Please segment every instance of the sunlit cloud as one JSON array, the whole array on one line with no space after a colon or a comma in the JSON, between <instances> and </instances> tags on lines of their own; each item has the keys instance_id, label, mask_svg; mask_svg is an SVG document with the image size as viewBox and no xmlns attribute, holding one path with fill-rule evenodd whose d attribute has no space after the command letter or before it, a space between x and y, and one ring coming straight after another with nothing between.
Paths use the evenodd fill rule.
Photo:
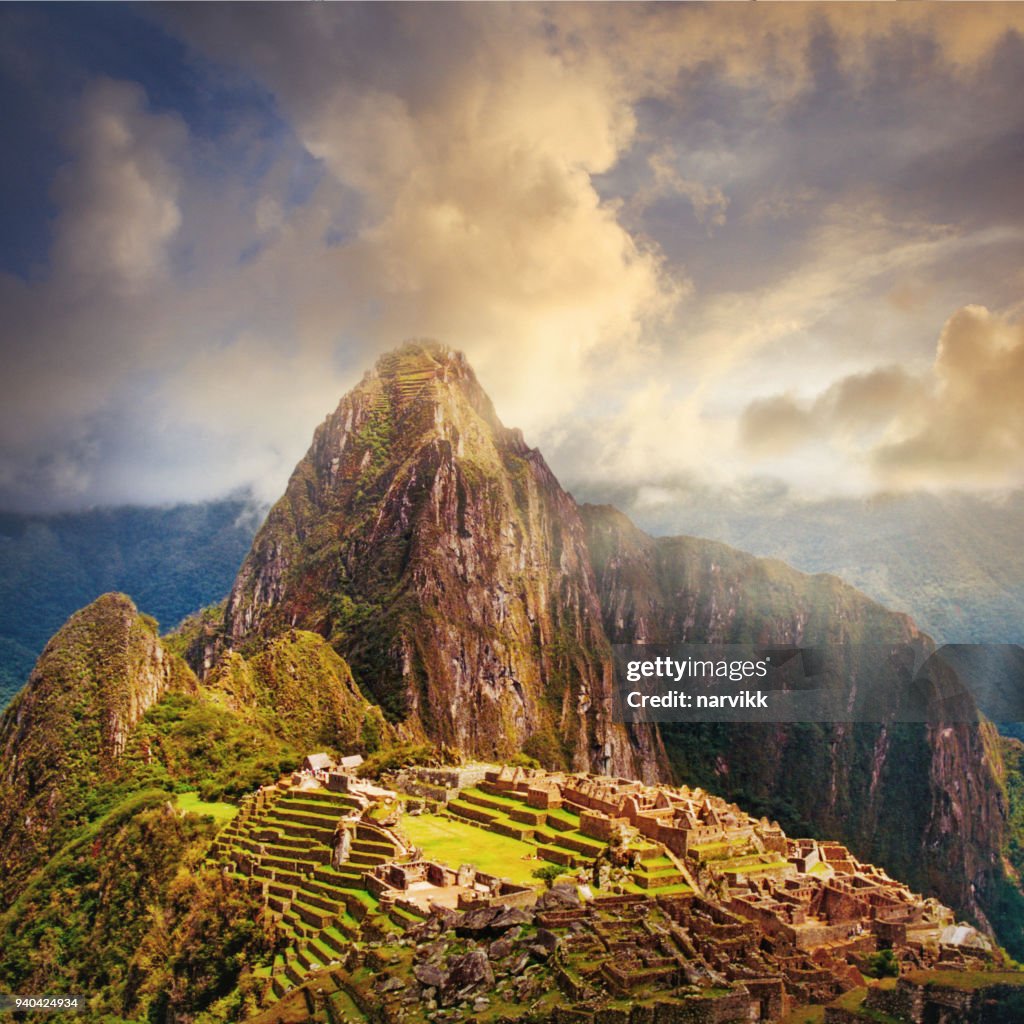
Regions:
<instances>
[{"instance_id":1,"label":"sunlit cloud","mask_svg":"<svg viewBox=\"0 0 1024 1024\"><path fill-rule=\"evenodd\" d=\"M1018 129L1022 11L1015 6L746 5L742 6L470 5L441 9L353 4L303 8L170 7L152 11L196 88L185 98L154 71L144 82L83 62L51 133L59 153L37 229L49 239L46 265L0 276L7 372L0 387L0 505L45 506L212 497L246 485L273 499L317 424L380 352L410 337L434 337L467 353L506 423L523 427L565 481L618 481L666 495L681 476L730 488L766 472L809 494L835 487L999 485L1019 481L1012 405L993 399L983 423L967 416L971 401L1012 371L1024 211L1007 157ZM975 375L933 359L941 330L976 362ZM955 440L934 413L939 398L960 410ZM46 66L36 36L22 40L32 66ZM26 58L0 55L23 78Z\"/></svg>"},{"instance_id":2,"label":"sunlit cloud","mask_svg":"<svg viewBox=\"0 0 1024 1024\"><path fill-rule=\"evenodd\" d=\"M840 379L809 403L784 394L754 401L742 412L740 434L743 445L757 455L781 454L824 441L846 450L846 456L865 462L885 489L946 486L991 488L1020 486L1024 481L1024 325L1009 322L978 305L959 309L946 323L939 338L934 362L928 373L915 377L896 365Z\"/></svg>"}]
</instances>

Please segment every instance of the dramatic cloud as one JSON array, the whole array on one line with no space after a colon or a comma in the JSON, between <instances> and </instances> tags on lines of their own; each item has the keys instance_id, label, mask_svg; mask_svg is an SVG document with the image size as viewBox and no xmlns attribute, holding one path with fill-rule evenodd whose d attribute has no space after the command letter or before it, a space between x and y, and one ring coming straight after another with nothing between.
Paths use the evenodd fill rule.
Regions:
<instances>
[{"instance_id":1,"label":"dramatic cloud","mask_svg":"<svg viewBox=\"0 0 1024 1024\"><path fill-rule=\"evenodd\" d=\"M920 422L905 438L879 447L873 454L875 463L886 477L904 484L969 483L993 484L1024 483L1024 325L1006 323L983 307L968 306L950 317L940 338L928 403Z\"/></svg>"},{"instance_id":2,"label":"dramatic cloud","mask_svg":"<svg viewBox=\"0 0 1024 1024\"><path fill-rule=\"evenodd\" d=\"M1012 487L1024 482L1024 325L1009 323L983 307L967 306L953 314L942 331L931 372L918 378L895 366L840 379L810 403L784 394L756 400L746 407L739 422L742 444L757 455L783 455L800 446L825 441L847 449L847 453L866 461L884 487L905 489L920 486Z\"/></svg>"},{"instance_id":3,"label":"dramatic cloud","mask_svg":"<svg viewBox=\"0 0 1024 1024\"><path fill-rule=\"evenodd\" d=\"M167 271L167 247L182 222L177 200L180 180L172 159L185 140L185 128L174 115L153 116L146 108L146 97L139 87L129 83L100 80L92 84L84 96L67 139L73 162L57 173L53 191L61 209L51 258L54 276L65 286L131 292L151 284Z\"/></svg>"},{"instance_id":4,"label":"dramatic cloud","mask_svg":"<svg viewBox=\"0 0 1024 1024\"><path fill-rule=\"evenodd\" d=\"M567 482L591 485L612 480L664 496L679 478L742 487L751 474L771 474L798 491L1016 481L1010 402L992 401L981 421L969 420L970 400L999 373L1009 376L1024 227L1019 151L1024 83L1020 6L840 5L344 5L183 5L109 13L121 32L82 42L43 6L0 15L0 86L9 92L17 136L37 143L29 164L46 168L44 200L13 219L41 238L12 244L0 281L6 373L0 385L0 507L207 498L247 484L273 499L316 425L380 352L409 337L434 337L467 352L506 422L522 426ZM988 308L989 328L972 327L977 375L931 362L937 334L954 309ZM14 252L45 251L45 262L19 263ZM956 407L956 435L935 410Z\"/></svg>"},{"instance_id":5,"label":"dramatic cloud","mask_svg":"<svg viewBox=\"0 0 1024 1024\"><path fill-rule=\"evenodd\" d=\"M372 317L353 317L355 302L329 310L380 348L408 336L434 336L470 352L485 381L497 382L504 415L534 430L569 411L586 390L589 362L627 359L645 324L668 313L683 286L664 270L656 251L639 245L617 219L615 202L601 201L592 177L608 170L632 142L636 122L627 95L601 53L567 54L549 45L538 9L457 9L444 27L407 9L389 18L370 72L364 37L384 16L359 7L329 19L294 19L286 9L273 9L255 25L227 10L190 12L189 32L198 44L247 62L272 82L303 143L337 181L358 193L365 212L348 242L323 255L344 292L373 299Z\"/></svg>"}]
</instances>

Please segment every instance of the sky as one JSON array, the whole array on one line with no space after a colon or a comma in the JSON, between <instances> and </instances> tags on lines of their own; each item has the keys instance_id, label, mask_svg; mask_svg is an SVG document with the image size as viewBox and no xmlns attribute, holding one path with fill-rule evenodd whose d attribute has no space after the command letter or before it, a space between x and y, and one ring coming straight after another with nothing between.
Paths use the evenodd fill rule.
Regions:
<instances>
[{"instance_id":1,"label":"sky","mask_svg":"<svg viewBox=\"0 0 1024 1024\"><path fill-rule=\"evenodd\" d=\"M812 500L910 492L999 494L1024 486L1024 6L1016 4L436 5L430 4L0 5L0 209L0 508L26 510L203 500L249 487L261 500L276 499L317 425L381 353L410 338L432 338L466 352L506 424L521 427L566 485L589 495L614 490L652 508L704 490Z\"/></svg>"}]
</instances>

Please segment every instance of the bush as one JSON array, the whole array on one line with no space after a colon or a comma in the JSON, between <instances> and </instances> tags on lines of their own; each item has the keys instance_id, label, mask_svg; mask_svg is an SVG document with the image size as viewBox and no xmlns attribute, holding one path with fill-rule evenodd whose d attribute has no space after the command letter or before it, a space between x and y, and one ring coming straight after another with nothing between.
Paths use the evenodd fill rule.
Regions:
<instances>
[{"instance_id":1,"label":"bush","mask_svg":"<svg viewBox=\"0 0 1024 1024\"><path fill-rule=\"evenodd\" d=\"M556 878L570 870L568 866L552 863L548 863L536 869L532 872L532 876L545 882L547 888L551 888L553 883Z\"/></svg>"},{"instance_id":2,"label":"bush","mask_svg":"<svg viewBox=\"0 0 1024 1024\"><path fill-rule=\"evenodd\" d=\"M899 963L892 949L884 949L878 952L870 954L866 959L866 967L864 973L872 978L899 977Z\"/></svg>"},{"instance_id":3,"label":"bush","mask_svg":"<svg viewBox=\"0 0 1024 1024\"><path fill-rule=\"evenodd\" d=\"M362 778L378 779L383 775L408 766L436 766L443 762L435 748L427 744L418 744L410 742L387 748L368 757L358 769L358 773Z\"/></svg>"}]
</instances>

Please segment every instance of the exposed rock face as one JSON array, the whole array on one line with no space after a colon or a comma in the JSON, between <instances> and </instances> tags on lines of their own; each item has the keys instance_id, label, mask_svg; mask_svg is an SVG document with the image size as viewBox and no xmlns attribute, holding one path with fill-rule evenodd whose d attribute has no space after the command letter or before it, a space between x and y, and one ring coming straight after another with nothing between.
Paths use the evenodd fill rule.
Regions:
<instances>
[{"instance_id":1,"label":"exposed rock face","mask_svg":"<svg viewBox=\"0 0 1024 1024\"><path fill-rule=\"evenodd\" d=\"M320 633L351 663L357 681L412 735L424 735L473 755L500 759L523 749L547 762L652 777L664 768L652 731L629 732L611 722L612 664L576 503L558 484L540 454L526 445L520 433L503 427L463 356L438 347L415 345L384 357L317 430L312 444L256 538L230 596L224 621L228 644L245 653L293 625Z\"/></svg>"},{"instance_id":2,"label":"exposed rock face","mask_svg":"<svg viewBox=\"0 0 1024 1024\"><path fill-rule=\"evenodd\" d=\"M998 779L1001 766L990 724L936 726L863 723L818 724L668 725L661 730L674 769L685 781L701 783L753 809L759 807L784 818L788 829L839 836L857 853L985 922L984 903L999 870L1007 810ZM756 558L718 543L688 537L650 538L612 507L582 506L607 634L613 643L668 642L717 643L751 642L802 645L907 643L929 652L933 645L906 615L890 612L831 575L808 576L774 560ZM869 656L852 648L845 675L851 688L872 674Z\"/></svg>"},{"instance_id":3,"label":"exposed rock face","mask_svg":"<svg viewBox=\"0 0 1024 1024\"><path fill-rule=\"evenodd\" d=\"M139 614L129 597L108 593L74 615L47 645L26 685L0 721L0 860L5 883L11 884L25 865L38 865L40 856L50 850L50 835L56 825L74 820L97 780L111 776L131 731L147 710L171 690L194 691L197 682L183 661L163 649L156 633L156 622Z\"/></svg>"},{"instance_id":4,"label":"exposed rock face","mask_svg":"<svg viewBox=\"0 0 1024 1024\"><path fill-rule=\"evenodd\" d=\"M996 882L1004 870L1001 854L1007 832L1007 805L998 778L1002 773L998 733L992 724L984 722L977 726L961 723L927 728L927 741L931 752L928 793L929 799L923 843L924 887L957 906L968 908L982 924L989 926L987 913L997 909Z\"/></svg>"}]
</instances>

